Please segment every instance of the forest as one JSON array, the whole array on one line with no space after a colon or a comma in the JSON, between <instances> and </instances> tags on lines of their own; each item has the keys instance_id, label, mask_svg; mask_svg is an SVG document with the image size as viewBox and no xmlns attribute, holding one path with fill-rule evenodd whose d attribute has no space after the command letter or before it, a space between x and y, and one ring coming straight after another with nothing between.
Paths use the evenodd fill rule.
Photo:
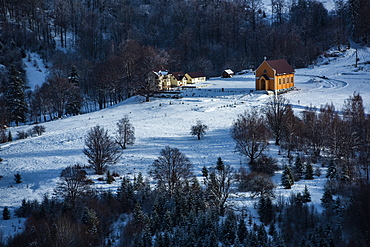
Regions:
<instances>
[{"instance_id":1,"label":"forest","mask_svg":"<svg viewBox=\"0 0 370 247\"><path fill-rule=\"evenodd\" d=\"M27 0L23 1L0 0L1 31L0 42L0 62L3 66L0 87L0 123L8 125L29 122L43 122L64 116L97 110L119 102L132 95L150 93L146 75L151 69L164 67L171 71L203 71L208 77L220 75L223 69L231 68L235 71L246 69L255 69L266 56L269 60L285 58L295 68L306 67L329 48L334 46L349 45L349 39L367 45L369 41L369 1L363 0L337 1L335 10L327 11L321 2L304 0L294 1L274 0L266 7L261 0L210 1L196 0L181 1L121 0ZM41 54L50 73L44 84L32 91L27 90L27 82L22 64L22 58L28 58L31 51ZM11 102L16 93L18 98L18 106ZM21 80L12 82L18 73ZM7 96L7 91L14 91Z\"/></svg>"}]
</instances>

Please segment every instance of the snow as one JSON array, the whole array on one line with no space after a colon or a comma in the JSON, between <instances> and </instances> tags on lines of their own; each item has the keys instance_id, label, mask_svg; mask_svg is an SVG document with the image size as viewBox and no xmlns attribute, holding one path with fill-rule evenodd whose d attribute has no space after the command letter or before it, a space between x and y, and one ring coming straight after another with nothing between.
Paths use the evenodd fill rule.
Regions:
<instances>
[{"instance_id":1,"label":"snow","mask_svg":"<svg viewBox=\"0 0 370 247\"><path fill-rule=\"evenodd\" d=\"M26 58L22 59L25 66L26 74L26 75L28 79L28 85L32 91L35 89L36 85L41 86L45 81L45 79L47 75L47 70L44 63L39 54L35 53L29 53Z\"/></svg>"},{"instance_id":2,"label":"snow","mask_svg":"<svg viewBox=\"0 0 370 247\"><path fill-rule=\"evenodd\" d=\"M44 194L52 195L60 173L65 167L76 164L87 165L87 159L83 153L85 135L91 127L99 125L109 130L110 134L114 134L118 120L127 114L135 129L136 143L125 150L117 165L108 167L122 176L132 176L141 172L146 175L151 164L165 146L176 147L194 163L194 174L200 179L202 166L214 166L218 157L222 157L225 163L231 165L237 170L241 166L246 166L247 160L234 151L235 143L230 136L230 127L237 116L252 107L261 108L269 98L265 93L254 91L254 73L246 73L226 79L214 78L195 85L200 88L181 89L182 99L162 98L154 98L149 102L143 102L143 98L139 96L133 97L117 105L96 112L43 123L47 131L41 136L18 140L1 145L0 155L4 160L0 165L0 173L3 177L0 181L0 211L7 205L12 213L12 219L8 221L0 220L0 231L3 231L5 237L15 233L22 228L24 220L15 218L14 211L21 203L22 199L41 201ZM322 57L317 65L304 69L297 69L295 83L297 89L284 95L292 104L296 115L309 105L319 106L332 102L340 111L345 100L355 92L360 93L363 97L365 109L369 113L370 104L370 51L367 47L358 50L359 66L355 68L355 50L351 49L341 53L336 57ZM320 200L325 182L325 171L323 167L321 177L310 180L300 180L289 191L280 186L281 170L273 177L277 187L275 193L277 197L288 197L292 193L302 192L306 184L312 196L312 203L321 211ZM235 208L248 208L252 211L256 199L251 199L248 193L237 192L230 197L229 204ZM45 67L38 72L28 63L27 72L31 88L43 81L46 75ZM190 127L200 120L209 127L207 134L200 140L190 134ZM97 189L114 191L121 183L120 178L110 185L98 181L92 170L88 173L95 182ZM280 167L288 162L282 155L278 155L278 147L271 145L269 154L278 159ZM17 131L26 131L33 126L10 127L9 129L15 138ZM24 183L16 184L13 177L18 171L21 175Z\"/></svg>"}]
</instances>

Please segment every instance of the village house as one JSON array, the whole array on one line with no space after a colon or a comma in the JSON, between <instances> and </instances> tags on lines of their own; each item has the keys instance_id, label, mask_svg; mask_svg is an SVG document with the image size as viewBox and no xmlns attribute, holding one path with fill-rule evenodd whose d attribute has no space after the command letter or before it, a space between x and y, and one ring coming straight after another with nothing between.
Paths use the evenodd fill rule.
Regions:
<instances>
[{"instance_id":1,"label":"village house","mask_svg":"<svg viewBox=\"0 0 370 247\"><path fill-rule=\"evenodd\" d=\"M222 74L222 78L229 78L233 77L234 73L231 69L227 69L223 71Z\"/></svg>"},{"instance_id":2,"label":"village house","mask_svg":"<svg viewBox=\"0 0 370 247\"><path fill-rule=\"evenodd\" d=\"M255 72L255 84L256 90L272 90L278 92L283 92L292 89L294 86L294 70L290 64L284 59L274 60L267 60L265 59Z\"/></svg>"},{"instance_id":3,"label":"village house","mask_svg":"<svg viewBox=\"0 0 370 247\"><path fill-rule=\"evenodd\" d=\"M204 73L202 72L190 72L185 74L185 79L187 84L192 84L204 81L206 81L206 77Z\"/></svg>"},{"instance_id":4,"label":"village house","mask_svg":"<svg viewBox=\"0 0 370 247\"><path fill-rule=\"evenodd\" d=\"M168 76L170 76L171 86L174 87L178 87L186 85L185 74L186 73L180 72L173 72Z\"/></svg>"},{"instance_id":5,"label":"village house","mask_svg":"<svg viewBox=\"0 0 370 247\"><path fill-rule=\"evenodd\" d=\"M171 83L170 76L168 72L168 70L161 68L162 69L157 69L149 71L147 75L147 81L150 86L151 84L151 90L156 91L166 90L170 88L171 87Z\"/></svg>"}]
</instances>

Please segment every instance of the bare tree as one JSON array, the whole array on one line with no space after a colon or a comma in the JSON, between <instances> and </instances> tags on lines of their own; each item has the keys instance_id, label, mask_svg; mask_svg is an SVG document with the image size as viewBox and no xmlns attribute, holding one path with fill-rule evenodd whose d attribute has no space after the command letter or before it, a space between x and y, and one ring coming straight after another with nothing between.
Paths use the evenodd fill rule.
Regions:
<instances>
[{"instance_id":1,"label":"bare tree","mask_svg":"<svg viewBox=\"0 0 370 247\"><path fill-rule=\"evenodd\" d=\"M289 106L289 100L280 95L276 96L275 98L275 96L271 97L264 110L264 112L266 115L268 125L271 131L275 138L275 145L279 145L282 137L282 133L285 126L289 117L289 110L291 109Z\"/></svg>"},{"instance_id":2,"label":"bare tree","mask_svg":"<svg viewBox=\"0 0 370 247\"><path fill-rule=\"evenodd\" d=\"M117 124L118 129L117 131L115 139L118 144L122 149L126 149L126 146L129 145L133 145L135 141L135 129L130 122L128 117L126 114Z\"/></svg>"},{"instance_id":3,"label":"bare tree","mask_svg":"<svg viewBox=\"0 0 370 247\"><path fill-rule=\"evenodd\" d=\"M86 193L90 190L90 187L93 182L87 178L87 173L82 167L78 165L69 166L63 169L60 175L60 180L57 185L54 191L57 196L62 196L69 205L73 208L75 207L78 198Z\"/></svg>"},{"instance_id":4,"label":"bare tree","mask_svg":"<svg viewBox=\"0 0 370 247\"><path fill-rule=\"evenodd\" d=\"M87 135L85 139L86 148L84 148L83 153L88 157L88 161L97 174L103 174L105 171L108 165L115 164L118 160L120 156L120 148L113 138L108 135L108 131L98 125L92 128L91 128Z\"/></svg>"},{"instance_id":5,"label":"bare tree","mask_svg":"<svg viewBox=\"0 0 370 247\"><path fill-rule=\"evenodd\" d=\"M168 146L161 150L160 155L152 164L152 168L149 173L161 183L166 186L170 194L174 194L177 189L181 189L186 183L192 175L191 169L193 165L186 156L180 152L177 148L172 148Z\"/></svg>"},{"instance_id":6,"label":"bare tree","mask_svg":"<svg viewBox=\"0 0 370 247\"><path fill-rule=\"evenodd\" d=\"M199 141L204 134L205 136L207 129L208 131L208 126L202 123L202 121L198 120L196 124L197 125L192 126L191 129L191 134L195 136L197 136L197 137Z\"/></svg>"},{"instance_id":7,"label":"bare tree","mask_svg":"<svg viewBox=\"0 0 370 247\"><path fill-rule=\"evenodd\" d=\"M268 139L268 132L266 128L266 120L260 115L256 112L245 112L244 114L240 114L238 118L234 122L231 128L231 137L236 141L236 145L235 150L246 156L250 159L250 164L253 164L256 159L265 151L268 146L267 137Z\"/></svg>"}]
</instances>

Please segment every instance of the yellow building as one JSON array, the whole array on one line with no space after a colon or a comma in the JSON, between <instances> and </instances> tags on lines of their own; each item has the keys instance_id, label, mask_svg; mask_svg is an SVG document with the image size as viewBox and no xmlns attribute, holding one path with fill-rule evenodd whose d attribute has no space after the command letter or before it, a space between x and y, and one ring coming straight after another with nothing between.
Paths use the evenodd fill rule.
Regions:
<instances>
[{"instance_id":1,"label":"yellow building","mask_svg":"<svg viewBox=\"0 0 370 247\"><path fill-rule=\"evenodd\" d=\"M281 59L277 60L264 60L260 66L259 66L255 72L256 79L255 80L255 84L256 90L266 90L281 91L285 91L294 87L294 70L288 63L285 59Z\"/></svg>"},{"instance_id":2,"label":"yellow building","mask_svg":"<svg viewBox=\"0 0 370 247\"><path fill-rule=\"evenodd\" d=\"M187 84L193 84L199 82L206 81L206 77L204 73L202 72L190 72L185 74L185 79Z\"/></svg>"},{"instance_id":3,"label":"yellow building","mask_svg":"<svg viewBox=\"0 0 370 247\"><path fill-rule=\"evenodd\" d=\"M168 90L171 86L171 83L170 76L167 70L163 69L153 70L152 70L148 73L147 74L147 82L149 86L150 84L150 89L154 91Z\"/></svg>"},{"instance_id":4,"label":"yellow building","mask_svg":"<svg viewBox=\"0 0 370 247\"><path fill-rule=\"evenodd\" d=\"M178 87L186 85L185 74L182 72L172 72L170 75L171 86L174 87Z\"/></svg>"}]
</instances>

